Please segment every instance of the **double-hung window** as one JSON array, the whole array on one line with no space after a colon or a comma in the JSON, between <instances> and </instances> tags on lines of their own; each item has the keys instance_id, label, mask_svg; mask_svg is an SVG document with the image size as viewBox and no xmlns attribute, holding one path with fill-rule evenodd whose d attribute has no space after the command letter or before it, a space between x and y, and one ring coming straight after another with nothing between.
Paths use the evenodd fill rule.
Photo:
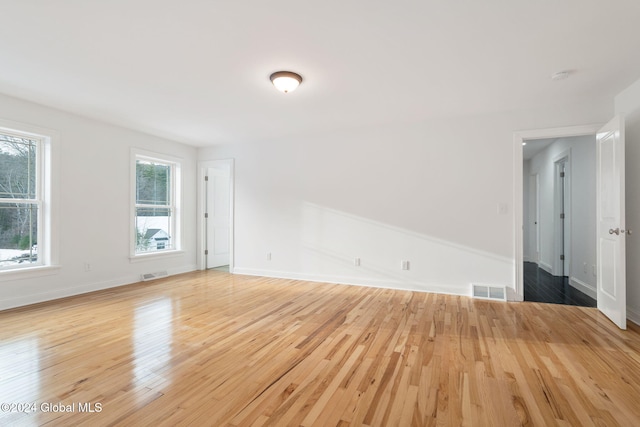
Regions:
<instances>
[{"instance_id":1,"label":"double-hung window","mask_svg":"<svg viewBox=\"0 0 640 427\"><path fill-rule=\"evenodd\" d=\"M134 153L135 186L134 190L135 196L134 217L133 256L156 253L166 251L174 251L180 249L179 193L180 171L180 166L179 162L160 156L159 157Z\"/></svg>"},{"instance_id":2,"label":"double-hung window","mask_svg":"<svg viewBox=\"0 0 640 427\"><path fill-rule=\"evenodd\" d=\"M45 193L43 189L43 150L44 138L0 127L0 271L44 265L45 238L44 229L44 211Z\"/></svg>"}]
</instances>

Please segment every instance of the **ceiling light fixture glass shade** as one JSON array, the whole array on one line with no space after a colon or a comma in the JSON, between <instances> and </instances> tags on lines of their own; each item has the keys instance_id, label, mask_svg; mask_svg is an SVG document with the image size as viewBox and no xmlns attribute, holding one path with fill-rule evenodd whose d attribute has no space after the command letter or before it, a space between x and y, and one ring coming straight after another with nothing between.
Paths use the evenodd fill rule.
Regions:
<instances>
[{"instance_id":1,"label":"ceiling light fixture glass shade","mask_svg":"<svg viewBox=\"0 0 640 427\"><path fill-rule=\"evenodd\" d=\"M294 91L302 81L302 77L298 74L293 72L287 71L279 71L271 74L270 79L274 86L280 91L284 93L288 93Z\"/></svg>"}]
</instances>

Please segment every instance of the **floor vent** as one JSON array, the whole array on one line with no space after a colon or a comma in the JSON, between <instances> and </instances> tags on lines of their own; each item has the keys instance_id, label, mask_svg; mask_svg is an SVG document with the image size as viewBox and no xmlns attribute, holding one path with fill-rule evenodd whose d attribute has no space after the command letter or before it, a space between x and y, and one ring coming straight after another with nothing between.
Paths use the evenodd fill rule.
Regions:
<instances>
[{"instance_id":1,"label":"floor vent","mask_svg":"<svg viewBox=\"0 0 640 427\"><path fill-rule=\"evenodd\" d=\"M472 296L475 298L505 301L507 300L506 291L506 287L502 286L482 285L476 284L472 284Z\"/></svg>"},{"instance_id":2,"label":"floor vent","mask_svg":"<svg viewBox=\"0 0 640 427\"><path fill-rule=\"evenodd\" d=\"M157 278L168 277L168 275L167 271L158 271L160 272L142 274L141 279L142 277L142 281L147 281L157 279Z\"/></svg>"}]
</instances>

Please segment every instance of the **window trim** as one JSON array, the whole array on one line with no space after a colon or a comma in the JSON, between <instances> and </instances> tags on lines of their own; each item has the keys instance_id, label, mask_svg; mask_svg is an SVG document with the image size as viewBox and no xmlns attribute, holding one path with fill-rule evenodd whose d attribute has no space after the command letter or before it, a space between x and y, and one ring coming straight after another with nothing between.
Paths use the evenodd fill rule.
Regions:
<instances>
[{"instance_id":1,"label":"window trim","mask_svg":"<svg viewBox=\"0 0 640 427\"><path fill-rule=\"evenodd\" d=\"M183 253L182 231L183 227L181 211L182 211L182 183L181 170L182 159L174 156L133 148L131 150L130 175L131 186L130 209L130 228L129 232L130 246L130 260L131 262L180 254ZM136 163L138 159L150 161L154 161L171 165L171 169L173 173L170 192L172 200L171 206L173 207L172 222L173 234L172 238L173 242L172 248L149 252L136 253L136 202L137 184Z\"/></svg>"},{"instance_id":2,"label":"window trim","mask_svg":"<svg viewBox=\"0 0 640 427\"><path fill-rule=\"evenodd\" d=\"M0 269L0 280L33 277L37 277L41 275L56 274L60 268L58 260L59 253L58 222L58 206L57 199L58 189L59 151L57 147L59 139L59 135L57 131L29 124L4 119L0 119L0 132L12 135L27 137L38 141L36 162L37 178L35 203L38 207L38 262L24 266L13 266Z\"/></svg>"}]
</instances>

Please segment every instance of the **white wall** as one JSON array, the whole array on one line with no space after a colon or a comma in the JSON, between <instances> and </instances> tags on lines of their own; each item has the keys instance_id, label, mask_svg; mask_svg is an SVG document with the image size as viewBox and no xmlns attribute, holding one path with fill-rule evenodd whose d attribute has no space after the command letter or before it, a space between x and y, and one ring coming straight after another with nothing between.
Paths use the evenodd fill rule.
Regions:
<instances>
[{"instance_id":1,"label":"white wall","mask_svg":"<svg viewBox=\"0 0 640 427\"><path fill-rule=\"evenodd\" d=\"M570 210L571 222L570 272L568 275L573 286L595 298L596 290L596 277L594 273L596 261L596 154L595 135L558 139L531 159L528 174L538 174L540 189L539 226L540 240L540 266L551 273L556 254L554 242L556 233L555 226L554 196L555 180L555 162L568 153L570 158L570 192L571 206ZM524 247L533 244L525 232Z\"/></svg>"},{"instance_id":2,"label":"white wall","mask_svg":"<svg viewBox=\"0 0 640 427\"><path fill-rule=\"evenodd\" d=\"M638 261L640 257L640 192L638 188L640 184L640 133L640 80L638 80L615 98L615 113L625 115L626 161L626 223L621 226L633 230L634 234L626 237L626 253L627 301L627 317L640 325L640 265Z\"/></svg>"},{"instance_id":3,"label":"white wall","mask_svg":"<svg viewBox=\"0 0 640 427\"><path fill-rule=\"evenodd\" d=\"M543 110L430 121L426 123L382 126L303 136L292 136L276 141L259 141L200 149L200 160L236 158L235 272L280 277L287 277L465 294L469 294L470 282L514 286L514 151L513 131L605 122L612 114L611 101L595 101ZM402 259L412 262L409 272L400 269ZM361 257L361 267L353 266L354 257ZM266 252L272 252L272 261L266 259Z\"/></svg>"},{"instance_id":4,"label":"white wall","mask_svg":"<svg viewBox=\"0 0 640 427\"><path fill-rule=\"evenodd\" d=\"M142 273L164 270L175 273L193 270L196 265L195 257L196 237L195 217L196 196L195 185L197 149L174 142L112 126L28 102L0 95L0 119L24 123L53 130L60 135L58 143L59 155L58 174L59 179L58 242L60 267L54 274L35 278L18 278L0 274L0 309L136 282ZM185 253L179 256L132 263L129 258L130 210L130 151L132 147L183 158L184 242ZM90 263L91 271L85 271L84 263Z\"/></svg>"}]
</instances>

